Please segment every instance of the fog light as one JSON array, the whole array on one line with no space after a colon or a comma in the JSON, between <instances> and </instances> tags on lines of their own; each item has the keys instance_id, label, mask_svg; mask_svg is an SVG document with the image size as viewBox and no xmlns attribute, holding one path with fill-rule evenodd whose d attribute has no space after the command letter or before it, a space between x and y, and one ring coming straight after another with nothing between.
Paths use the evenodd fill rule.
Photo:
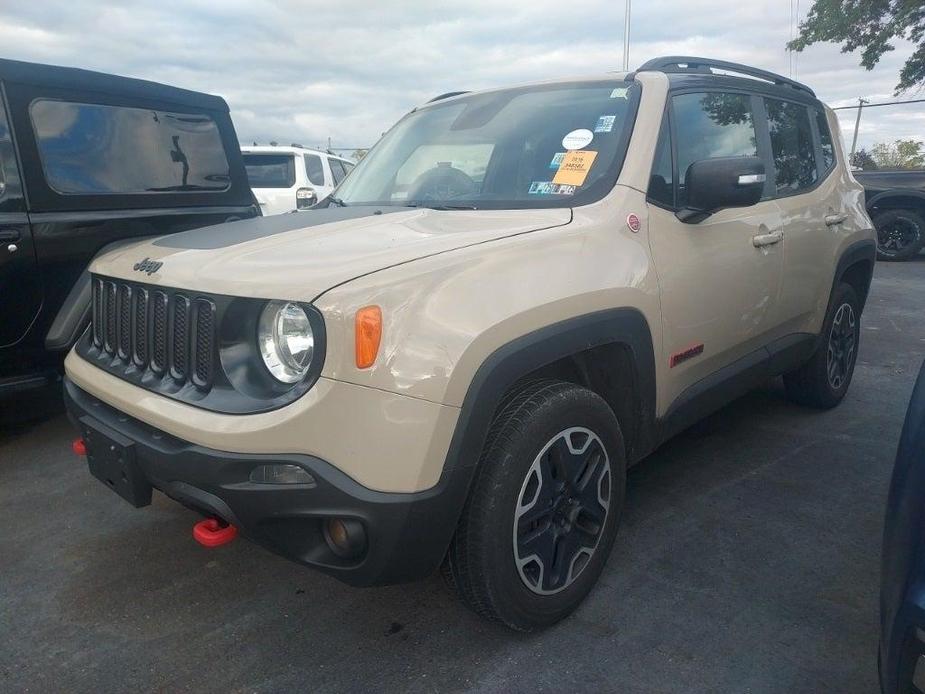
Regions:
<instances>
[{"instance_id":1,"label":"fog light","mask_svg":"<svg viewBox=\"0 0 925 694\"><path fill-rule=\"evenodd\" d=\"M316 481L306 470L296 465L288 464L272 464L258 466L252 470L249 477L251 482L263 484L293 485L291 484L314 485Z\"/></svg>"},{"instance_id":2,"label":"fog light","mask_svg":"<svg viewBox=\"0 0 925 694\"><path fill-rule=\"evenodd\" d=\"M358 556L363 550L365 546L365 531L362 524L354 519L330 518L324 522L324 539L333 553L342 558L350 558Z\"/></svg>"}]
</instances>

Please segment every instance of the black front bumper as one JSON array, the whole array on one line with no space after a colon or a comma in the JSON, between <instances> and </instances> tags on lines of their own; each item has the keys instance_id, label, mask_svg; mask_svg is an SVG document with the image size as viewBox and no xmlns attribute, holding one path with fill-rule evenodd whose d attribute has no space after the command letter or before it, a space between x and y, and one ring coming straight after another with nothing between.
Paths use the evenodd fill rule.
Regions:
<instances>
[{"instance_id":1,"label":"black front bumper","mask_svg":"<svg viewBox=\"0 0 925 694\"><path fill-rule=\"evenodd\" d=\"M328 463L309 455L263 455L230 453L193 445L127 416L104 403L65 379L64 398L70 418L83 434L89 429L108 431L129 442L139 475L156 489L204 515L218 517L237 527L244 536L288 559L316 568L353 585L378 585L404 582L425 577L438 567L452 538L468 485L464 475L446 475L434 489L412 494L377 492L362 486ZM366 531L365 551L357 558L343 560L330 549L322 533L325 520L333 517L358 520ZM249 477L254 467L276 463L302 466L314 478L314 485L281 485L250 482Z\"/></svg>"}]
</instances>

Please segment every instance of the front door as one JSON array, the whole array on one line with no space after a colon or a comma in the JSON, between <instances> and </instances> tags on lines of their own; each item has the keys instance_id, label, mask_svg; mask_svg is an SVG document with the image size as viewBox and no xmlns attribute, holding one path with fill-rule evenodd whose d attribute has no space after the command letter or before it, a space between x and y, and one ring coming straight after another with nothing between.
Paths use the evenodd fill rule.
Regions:
<instances>
[{"instance_id":1,"label":"front door","mask_svg":"<svg viewBox=\"0 0 925 694\"><path fill-rule=\"evenodd\" d=\"M663 341L661 372L668 375L660 381L659 403L662 414L686 388L741 359L747 361L774 336L782 274L781 214L774 200L764 200L751 207L721 210L697 224L682 223L674 213L685 206L685 173L693 161L729 156L767 156L756 132L753 97L745 93L701 92L673 95L656 156L649 191L649 236L661 292Z\"/></svg>"},{"instance_id":2,"label":"front door","mask_svg":"<svg viewBox=\"0 0 925 694\"><path fill-rule=\"evenodd\" d=\"M35 319L42 306L42 284L36 269L36 255L23 197L20 176L18 170L4 102L0 94L0 349L14 345L23 337ZM0 373L0 379L6 374Z\"/></svg>"}]
</instances>

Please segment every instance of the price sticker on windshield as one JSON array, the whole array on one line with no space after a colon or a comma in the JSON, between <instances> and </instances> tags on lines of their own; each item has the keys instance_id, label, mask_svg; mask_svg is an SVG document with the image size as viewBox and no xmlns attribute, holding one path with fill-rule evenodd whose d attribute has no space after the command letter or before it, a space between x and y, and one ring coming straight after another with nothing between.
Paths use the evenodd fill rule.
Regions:
<instances>
[{"instance_id":1,"label":"price sticker on windshield","mask_svg":"<svg viewBox=\"0 0 925 694\"><path fill-rule=\"evenodd\" d=\"M563 158L561 163L553 179L553 183L580 186L584 183L587 175L590 170L597 155L596 151L577 150L567 152Z\"/></svg>"}]
</instances>

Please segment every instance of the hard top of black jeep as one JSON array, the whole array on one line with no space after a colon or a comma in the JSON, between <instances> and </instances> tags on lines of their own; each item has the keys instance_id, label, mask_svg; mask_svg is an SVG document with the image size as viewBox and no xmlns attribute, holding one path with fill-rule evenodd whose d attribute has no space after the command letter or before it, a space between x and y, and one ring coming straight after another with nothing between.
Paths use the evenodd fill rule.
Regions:
<instances>
[{"instance_id":1,"label":"hard top of black jeep","mask_svg":"<svg viewBox=\"0 0 925 694\"><path fill-rule=\"evenodd\" d=\"M227 102L220 97L170 86L155 82L87 70L6 59L0 59L0 81L91 92L151 98L161 101L215 111L228 112Z\"/></svg>"}]
</instances>

